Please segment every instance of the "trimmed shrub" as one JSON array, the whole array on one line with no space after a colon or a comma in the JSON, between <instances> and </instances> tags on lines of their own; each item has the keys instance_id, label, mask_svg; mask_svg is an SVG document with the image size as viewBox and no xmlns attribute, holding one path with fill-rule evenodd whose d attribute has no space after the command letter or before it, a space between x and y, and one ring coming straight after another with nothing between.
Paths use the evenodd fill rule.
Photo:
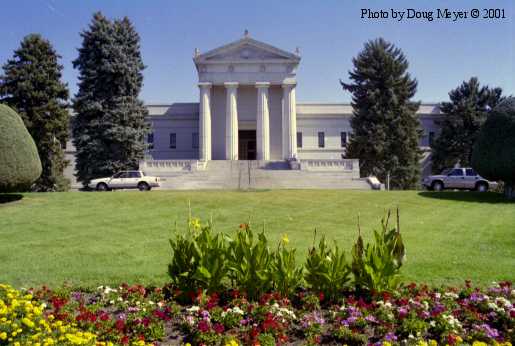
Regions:
<instances>
[{"instance_id":1,"label":"trimmed shrub","mask_svg":"<svg viewBox=\"0 0 515 346\"><path fill-rule=\"evenodd\" d=\"M35 143L24 125L23 121L17 113L8 106L0 104L0 192L6 192L27 189L40 175L42 171L42 167Z\"/></svg>"},{"instance_id":2,"label":"trimmed shrub","mask_svg":"<svg viewBox=\"0 0 515 346\"><path fill-rule=\"evenodd\" d=\"M500 180L504 182L505 196L515 198L515 97L510 97L498 105L491 113L487 119L480 132L472 153L472 165L480 175L490 180Z\"/></svg>"}]
</instances>

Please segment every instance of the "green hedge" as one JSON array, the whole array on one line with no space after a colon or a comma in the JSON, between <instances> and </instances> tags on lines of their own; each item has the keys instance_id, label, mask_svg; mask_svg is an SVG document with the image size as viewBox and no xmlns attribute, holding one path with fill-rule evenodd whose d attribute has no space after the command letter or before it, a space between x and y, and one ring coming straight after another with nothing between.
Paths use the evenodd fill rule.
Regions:
<instances>
[{"instance_id":1,"label":"green hedge","mask_svg":"<svg viewBox=\"0 0 515 346\"><path fill-rule=\"evenodd\" d=\"M42 169L40 160L35 143L18 114L8 106L0 104L0 192L19 191L27 188L40 176Z\"/></svg>"}]
</instances>

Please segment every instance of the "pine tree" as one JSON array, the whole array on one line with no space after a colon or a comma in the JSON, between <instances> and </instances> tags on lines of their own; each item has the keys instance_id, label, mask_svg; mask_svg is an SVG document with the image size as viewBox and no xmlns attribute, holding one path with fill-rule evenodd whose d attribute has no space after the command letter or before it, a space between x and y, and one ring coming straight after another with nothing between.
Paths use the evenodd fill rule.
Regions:
<instances>
[{"instance_id":1,"label":"pine tree","mask_svg":"<svg viewBox=\"0 0 515 346\"><path fill-rule=\"evenodd\" d=\"M352 83L341 83L344 89L352 93L353 116L350 121L353 131L347 151L346 158L359 158L361 174L365 176L374 175L384 182L390 175L390 187L404 189L415 187L419 180L421 153L419 149L419 141L421 133L416 112L420 104L409 100L415 95L417 87L417 80L412 78L407 71L409 64L401 50L383 39L379 38L365 43L364 48L353 60L354 69L348 73Z\"/></svg>"},{"instance_id":2,"label":"pine tree","mask_svg":"<svg viewBox=\"0 0 515 346\"><path fill-rule=\"evenodd\" d=\"M147 113L146 109L138 98L143 82L142 72L144 68L140 51L139 36L128 18L111 21L99 13L95 13L92 22L87 30L81 33L83 39L78 58L72 63L79 71L79 89L73 104L76 115L73 120L73 139L76 150L76 175L79 181L86 183L93 178L110 175L119 170L137 169L140 160L143 156L146 145L144 139L149 129L145 119Z\"/></svg>"},{"instance_id":3,"label":"pine tree","mask_svg":"<svg viewBox=\"0 0 515 346\"><path fill-rule=\"evenodd\" d=\"M441 103L440 108L444 118L439 123L441 128L441 132L432 145L432 167L433 171L439 173L445 168L453 167L458 163L462 166L470 166L473 145L479 133L481 127L486 120L489 112L492 109L502 100L502 91L499 87L491 89L487 86L481 86L477 78L473 77L469 81L465 81L457 88L449 92L450 102L445 102Z\"/></svg>"},{"instance_id":4,"label":"pine tree","mask_svg":"<svg viewBox=\"0 0 515 346\"><path fill-rule=\"evenodd\" d=\"M68 163L65 159L63 149L68 138L69 120L68 104L67 103L69 92L66 84L61 81L63 66L59 64L59 57L49 41L37 34L32 34L27 36L22 40L21 45L3 67L4 73L0 78L0 101L10 106L19 113L36 144L42 165L42 174L32 187L38 191L57 191L66 190L69 186L69 181L63 175L63 171Z\"/></svg>"}]
</instances>

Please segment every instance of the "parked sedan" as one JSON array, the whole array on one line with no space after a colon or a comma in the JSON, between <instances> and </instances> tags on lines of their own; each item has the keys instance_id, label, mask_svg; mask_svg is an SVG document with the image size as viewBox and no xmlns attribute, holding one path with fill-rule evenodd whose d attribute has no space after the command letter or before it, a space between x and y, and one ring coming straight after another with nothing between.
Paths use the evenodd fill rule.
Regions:
<instances>
[{"instance_id":1,"label":"parked sedan","mask_svg":"<svg viewBox=\"0 0 515 346\"><path fill-rule=\"evenodd\" d=\"M122 171L115 174L111 177L94 179L88 184L88 188L95 189L98 191L104 191L116 189L125 189L136 188L142 191L147 191L154 187L159 187L159 177L148 176L147 177L143 171Z\"/></svg>"},{"instance_id":2,"label":"parked sedan","mask_svg":"<svg viewBox=\"0 0 515 346\"><path fill-rule=\"evenodd\" d=\"M423 184L428 190L440 191L444 189L461 189L474 190L484 192L496 187L498 183L489 181L479 175L471 168L454 168L445 170L439 175L434 175L424 178Z\"/></svg>"}]
</instances>

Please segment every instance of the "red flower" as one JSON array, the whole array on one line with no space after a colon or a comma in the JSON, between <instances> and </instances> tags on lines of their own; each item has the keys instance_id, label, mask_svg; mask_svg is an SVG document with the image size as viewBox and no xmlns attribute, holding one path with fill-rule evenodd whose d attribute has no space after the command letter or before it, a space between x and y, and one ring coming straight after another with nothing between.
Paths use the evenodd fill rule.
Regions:
<instances>
[{"instance_id":1,"label":"red flower","mask_svg":"<svg viewBox=\"0 0 515 346\"><path fill-rule=\"evenodd\" d=\"M325 297L323 292L320 292L319 295L319 301L322 302L323 301Z\"/></svg>"},{"instance_id":2,"label":"red flower","mask_svg":"<svg viewBox=\"0 0 515 346\"><path fill-rule=\"evenodd\" d=\"M124 330L125 326L125 324L123 320L118 319L115 324L116 329L121 332Z\"/></svg>"},{"instance_id":3,"label":"red flower","mask_svg":"<svg viewBox=\"0 0 515 346\"><path fill-rule=\"evenodd\" d=\"M219 323L215 323L213 326L214 331L219 334L222 334L223 333L225 329L223 325Z\"/></svg>"},{"instance_id":4,"label":"red flower","mask_svg":"<svg viewBox=\"0 0 515 346\"><path fill-rule=\"evenodd\" d=\"M207 333L210 329L209 325L206 320L201 320L198 324L198 329L203 333Z\"/></svg>"},{"instance_id":5,"label":"red flower","mask_svg":"<svg viewBox=\"0 0 515 346\"><path fill-rule=\"evenodd\" d=\"M121 340L121 343L125 345L129 344L129 337L127 336L123 336Z\"/></svg>"}]
</instances>

